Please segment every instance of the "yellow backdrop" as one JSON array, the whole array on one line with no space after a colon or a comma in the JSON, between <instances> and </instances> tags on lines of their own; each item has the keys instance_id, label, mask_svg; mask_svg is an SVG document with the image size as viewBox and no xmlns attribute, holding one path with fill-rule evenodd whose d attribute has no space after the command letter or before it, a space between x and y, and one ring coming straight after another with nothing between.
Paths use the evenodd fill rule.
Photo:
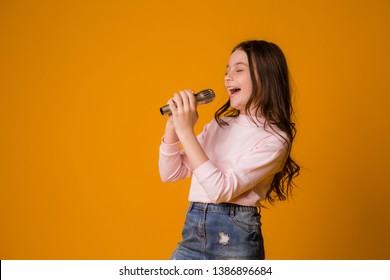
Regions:
<instances>
[{"instance_id":1,"label":"yellow backdrop","mask_svg":"<svg viewBox=\"0 0 390 280\"><path fill-rule=\"evenodd\" d=\"M264 209L262 215L267 259L390 259L389 198L390 194L389 161L390 56L389 51L390 5L388 0L355 1L326 0L316 1L209 0L187 1L117 1L30 1L0 1L0 259L167 259L179 241L186 208L189 180L164 185L160 180L157 167L159 143L165 126L165 119L158 110L175 91L185 88L197 90L212 88L218 94L215 102L199 107L201 117L196 128L198 133L213 116L214 111L227 99L223 84L224 73L231 49L239 42L248 39L263 39L272 41L281 46L287 56L294 84L298 133L293 153L294 157L303 167L294 199Z\"/></svg>"}]
</instances>

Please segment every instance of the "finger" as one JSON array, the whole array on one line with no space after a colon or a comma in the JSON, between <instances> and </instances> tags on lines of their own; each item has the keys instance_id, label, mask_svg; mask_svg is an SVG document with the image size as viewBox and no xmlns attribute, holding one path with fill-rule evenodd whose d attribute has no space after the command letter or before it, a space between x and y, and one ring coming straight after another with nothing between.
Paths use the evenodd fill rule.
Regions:
<instances>
[{"instance_id":1,"label":"finger","mask_svg":"<svg viewBox=\"0 0 390 280\"><path fill-rule=\"evenodd\" d=\"M195 93L192 89L187 89L188 92L192 95L196 94Z\"/></svg>"},{"instance_id":2,"label":"finger","mask_svg":"<svg viewBox=\"0 0 390 280\"><path fill-rule=\"evenodd\" d=\"M190 89L184 91L186 92L188 98L189 104L189 105L191 109L192 110L196 109L197 105L196 98L194 95L194 91Z\"/></svg>"},{"instance_id":3,"label":"finger","mask_svg":"<svg viewBox=\"0 0 390 280\"><path fill-rule=\"evenodd\" d=\"M183 101L180 94L176 93L175 92L173 99L173 100L175 103L177 110L175 111L181 111L183 108Z\"/></svg>"},{"instance_id":4,"label":"finger","mask_svg":"<svg viewBox=\"0 0 390 280\"><path fill-rule=\"evenodd\" d=\"M172 98L168 100L168 104L172 113L172 114L176 113L177 109L176 103L173 98Z\"/></svg>"},{"instance_id":5,"label":"finger","mask_svg":"<svg viewBox=\"0 0 390 280\"><path fill-rule=\"evenodd\" d=\"M188 111L190 108L190 104L187 92L185 91L187 90L183 90L179 92L181 93L180 94L183 104L183 109L184 111Z\"/></svg>"}]
</instances>

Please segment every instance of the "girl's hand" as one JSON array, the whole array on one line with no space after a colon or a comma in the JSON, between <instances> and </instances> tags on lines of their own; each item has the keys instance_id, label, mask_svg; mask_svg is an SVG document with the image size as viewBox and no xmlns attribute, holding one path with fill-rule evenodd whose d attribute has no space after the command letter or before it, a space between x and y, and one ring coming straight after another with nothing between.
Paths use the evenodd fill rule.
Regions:
<instances>
[{"instance_id":1,"label":"girl's hand","mask_svg":"<svg viewBox=\"0 0 390 280\"><path fill-rule=\"evenodd\" d=\"M169 106L172 113L168 118L164 140L166 139L166 143L174 143L175 139L180 141L193 170L194 170L209 160L202 147L195 136L194 127L198 119L197 108L197 103L193 90L183 90L178 93L180 94L175 93L174 97L168 101Z\"/></svg>"},{"instance_id":2,"label":"girl's hand","mask_svg":"<svg viewBox=\"0 0 390 280\"><path fill-rule=\"evenodd\" d=\"M169 118L171 118L177 135L180 139L186 135L190 134L194 134L194 127L198 119L197 108L197 104L196 99L194 95L194 91L188 89L186 90L180 90L179 94L175 93L173 98L168 101L172 114Z\"/></svg>"}]
</instances>

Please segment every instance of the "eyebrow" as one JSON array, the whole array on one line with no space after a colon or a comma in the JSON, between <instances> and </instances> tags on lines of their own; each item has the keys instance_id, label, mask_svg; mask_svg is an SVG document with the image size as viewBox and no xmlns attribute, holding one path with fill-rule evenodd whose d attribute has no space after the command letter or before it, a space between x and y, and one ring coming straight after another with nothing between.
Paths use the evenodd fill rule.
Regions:
<instances>
[{"instance_id":1,"label":"eyebrow","mask_svg":"<svg viewBox=\"0 0 390 280\"><path fill-rule=\"evenodd\" d=\"M241 64L247 66L248 66L246 63L242 62L238 62L232 65L234 66L241 65ZM226 68L229 68L229 65L227 65Z\"/></svg>"}]
</instances>

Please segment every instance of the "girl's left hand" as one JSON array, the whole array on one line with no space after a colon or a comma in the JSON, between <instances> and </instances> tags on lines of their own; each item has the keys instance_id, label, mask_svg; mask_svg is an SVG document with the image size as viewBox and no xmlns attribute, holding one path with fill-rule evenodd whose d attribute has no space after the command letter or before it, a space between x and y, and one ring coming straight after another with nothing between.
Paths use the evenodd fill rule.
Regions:
<instances>
[{"instance_id":1,"label":"girl's left hand","mask_svg":"<svg viewBox=\"0 0 390 280\"><path fill-rule=\"evenodd\" d=\"M197 108L197 103L196 99L194 95L194 91L189 89L182 90L178 93L175 93L173 98L168 101L172 114L173 122L177 136L180 138L185 136L186 134L190 133L194 134L194 127L198 119Z\"/></svg>"}]
</instances>

